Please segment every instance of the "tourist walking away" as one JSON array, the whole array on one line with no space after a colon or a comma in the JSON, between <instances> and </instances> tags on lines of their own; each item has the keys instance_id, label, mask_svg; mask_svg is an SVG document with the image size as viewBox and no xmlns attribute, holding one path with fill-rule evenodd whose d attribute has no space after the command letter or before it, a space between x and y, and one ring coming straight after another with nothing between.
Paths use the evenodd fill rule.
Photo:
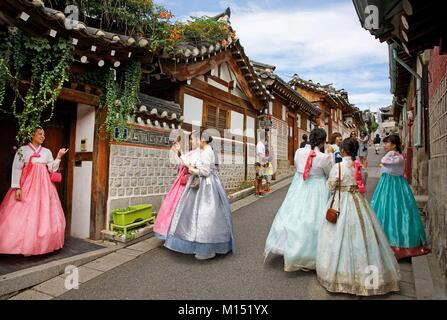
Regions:
<instances>
[{"instance_id":1,"label":"tourist walking away","mask_svg":"<svg viewBox=\"0 0 447 320\"><path fill-rule=\"evenodd\" d=\"M390 135L384 138L384 148L387 153L382 159L381 177L374 194L372 201L372 206L381 222L389 241L397 259L422 255L429 253L426 237L419 210L411 189L404 175L405 161L401 153L401 138L397 135Z\"/></svg>"},{"instance_id":2,"label":"tourist walking away","mask_svg":"<svg viewBox=\"0 0 447 320\"><path fill-rule=\"evenodd\" d=\"M167 194L157 215L154 227L154 234L158 239L165 240L166 238L173 214L177 204L184 190L189 179L188 169L179 157L178 152L181 148L180 144L181 140L181 135L179 135L173 145L170 152L170 158L172 162L179 166L178 174L171 188ZM190 161L194 157L199 157L199 143L200 145L199 134L197 131L193 131L189 137L189 143L192 147L192 151L188 152L185 156L186 161ZM196 135L196 139L192 138Z\"/></svg>"},{"instance_id":3,"label":"tourist walking away","mask_svg":"<svg viewBox=\"0 0 447 320\"><path fill-rule=\"evenodd\" d=\"M380 150L381 139L379 134L376 134L376 137L375 137L373 142L375 150L376 155L378 155Z\"/></svg>"},{"instance_id":4,"label":"tourist walking away","mask_svg":"<svg viewBox=\"0 0 447 320\"><path fill-rule=\"evenodd\" d=\"M215 170L215 156L210 144L213 138L204 131L201 139L199 156L188 159L180 149L179 155L191 175L182 196L176 207L168 232L165 247L174 251L187 254L194 254L197 259L202 260L214 258L218 254L226 254L235 250L235 245L230 203L222 183Z\"/></svg>"},{"instance_id":5,"label":"tourist walking away","mask_svg":"<svg viewBox=\"0 0 447 320\"><path fill-rule=\"evenodd\" d=\"M345 293L363 296L380 295L399 290L399 269L397 261L391 250L385 234L375 213L365 198L359 191L356 178L358 168L354 164L358 149L355 140L348 138L343 141L341 148L343 159L341 163L335 164L331 171L328 183L329 188L333 194L326 210L326 218L322 225L318 244L316 268L318 279L321 285L331 292Z\"/></svg>"},{"instance_id":6,"label":"tourist walking away","mask_svg":"<svg viewBox=\"0 0 447 320\"><path fill-rule=\"evenodd\" d=\"M258 198L263 196L262 181L266 178L265 174L266 154L266 147L263 139L260 139L257 144L256 147L256 152L255 175L255 194Z\"/></svg>"},{"instance_id":7,"label":"tourist walking away","mask_svg":"<svg viewBox=\"0 0 447 320\"><path fill-rule=\"evenodd\" d=\"M326 141L326 132L322 129L314 129L310 134L310 145L297 150L295 157L296 173L286 196L274 220L266 241L264 255L266 260L270 253L284 256L284 271L296 271L301 270L306 271L315 269L318 232L324 217L326 204L329 198L329 193L326 182L332 166L332 155L322 153L318 150Z\"/></svg>"},{"instance_id":8,"label":"tourist walking away","mask_svg":"<svg viewBox=\"0 0 447 320\"><path fill-rule=\"evenodd\" d=\"M369 136L367 132L362 132L360 137L358 140L359 144L359 148L358 155L360 161L364 168L366 169L368 164L368 148Z\"/></svg>"},{"instance_id":9,"label":"tourist walking away","mask_svg":"<svg viewBox=\"0 0 447 320\"><path fill-rule=\"evenodd\" d=\"M308 139L308 138L307 134L303 134L302 139L303 140L300 145L300 148L305 148L305 146L309 144Z\"/></svg>"},{"instance_id":10,"label":"tourist walking away","mask_svg":"<svg viewBox=\"0 0 447 320\"><path fill-rule=\"evenodd\" d=\"M336 132L331 135L329 142L330 145L327 149L328 153L334 154L333 155L334 159L334 163L338 163L342 161L342 159L340 151L340 147L343 140L342 136L340 133Z\"/></svg>"},{"instance_id":11,"label":"tourist walking away","mask_svg":"<svg viewBox=\"0 0 447 320\"><path fill-rule=\"evenodd\" d=\"M67 153L68 149L60 149L55 160L50 150L43 147L46 132L39 126L35 131L30 144L20 147L16 154L13 162L11 187L0 206L0 254L18 254L26 256L46 254L61 249L64 245L64 237L66 222L62 206L54 182L60 182L61 176L57 173L62 157Z\"/></svg>"}]
</instances>

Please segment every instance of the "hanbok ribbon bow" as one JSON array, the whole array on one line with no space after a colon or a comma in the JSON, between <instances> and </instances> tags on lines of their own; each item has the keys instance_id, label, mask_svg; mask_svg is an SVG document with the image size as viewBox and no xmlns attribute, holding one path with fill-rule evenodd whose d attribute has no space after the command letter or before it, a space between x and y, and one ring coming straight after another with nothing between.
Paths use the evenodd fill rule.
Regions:
<instances>
[{"instance_id":1,"label":"hanbok ribbon bow","mask_svg":"<svg viewBox=\"0 0 447 320\"><path fill-rule=\"evenodd\" d=\"M311 150L310 154L306 162L305 169L304 167L303 180L305 181L308 179L310 170L311 169L313 160L316 156L316 152L313 150Z\"/></svg>"},{"instance_id":2,"label":"hanbok ribbon bow","mask_svg":"<svg viewBox=\"0 0 447 320\"><path fill-rule=\"evenodd\" d=\"M358 188L360 193L365 193L366 191L365 185L362 178L361 169L364 166L360 163L361 162L357 160L354 162L355 168L355 177Z\"/></svg>"}]
</instances>

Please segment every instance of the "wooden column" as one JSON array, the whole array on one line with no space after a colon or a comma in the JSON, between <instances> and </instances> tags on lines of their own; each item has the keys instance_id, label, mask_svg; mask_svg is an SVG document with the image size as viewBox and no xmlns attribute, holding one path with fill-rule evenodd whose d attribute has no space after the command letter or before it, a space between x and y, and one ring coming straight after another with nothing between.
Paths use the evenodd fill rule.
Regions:
<instances>
[{"instance_id":1,"label":"wooden column","mask_svg":"<svg viewBox=\"0 0 447 320\"><path fill-rule=\"evenodd\" d=\"M90 235L90 239L100 239L102 230L106 228L107 220L107 207L109 179L109 165L110 149L109 140L104 126L102 125L106 116L106 109L105 107L96 111L95 132L96 132L95 136L93 156L92 192Z\"/></svg>"}]
</instances>

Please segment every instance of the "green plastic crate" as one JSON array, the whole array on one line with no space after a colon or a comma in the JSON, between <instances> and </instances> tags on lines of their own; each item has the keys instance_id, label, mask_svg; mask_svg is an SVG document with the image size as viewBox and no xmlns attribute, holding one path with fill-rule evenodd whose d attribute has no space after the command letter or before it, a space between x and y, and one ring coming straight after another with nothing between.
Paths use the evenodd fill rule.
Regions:
<instances>
[{"instance_id":1,"label":"green plastic crate","mask_svg":"<svg viewBox=\"0 0 447 320\"><path fill-rule=\"evenodd\" d=\"M146 220L152 217L152 205L144 204L142 205L137 205L133 206L123 209L118 209L113 211L113 224L120 226L125 226L141 221Z\"/></svg>"}]
</instances>

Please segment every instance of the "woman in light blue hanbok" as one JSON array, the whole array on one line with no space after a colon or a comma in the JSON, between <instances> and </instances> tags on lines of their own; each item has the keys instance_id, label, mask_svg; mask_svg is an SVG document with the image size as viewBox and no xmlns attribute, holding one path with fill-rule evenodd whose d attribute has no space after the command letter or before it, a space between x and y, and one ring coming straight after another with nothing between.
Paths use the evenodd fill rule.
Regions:
<instances>
[{"instance_id":1,"label":"woman in light blue hanbok","mask_svg":"<svg viewBox=\"0 0 447 320\"><path fill-rule=\"evenodd\" d=\"M235 250L231 210L231 206L221 180L217 174L215 154L210 145L212 137L205 132L202 137L199 156L187 159L180 151L180 156L191 175L182 196L177 205L169 229L165 245L168 249L185 254L195 254L196 259L203 260L214 258L216 254L226 254ZM192 139L198 139L197 135Z\"/></svg>"},{"instance_id":2,"label":"woman in light blue hanbok","mask_svg":"<svg viewBox=\"0 0 447 320\"><path fill-rule=\"evenodd\" d=\"M375 213L364 196L360 193L356 177L361 169L354 163L358 150L358 143L354 140L349 138L342 142L341 150L343 158L342 162L335 165L331 171L328 183L330 190L335 193L332 204L332 198L328 205L333 204L332 208L339 211L338 221L334 223L325 219L322 225L318 245L316 267L318 279L321 285L330 292L345 293L363 296L379 295L394 291L399 291L399 267L396 259L393 254L381 225Z\"/></svg>"},{"instance_id":3,"label":"woman in light blue hanbok","mask_svg":"<svg viewBox=\"0 0 447 320\"><path fill-rule=\"evenodd\" d=\"M381 171L382 173L381 178L376 188L371 204L383 226L388 239L397 259L422 255L429 253L426 237L419 210L415 199L408 183L404 176L405 161L401 153L401 141L399 136L395 135L390 135L383 140L385 149L388 152L381 161L382 167Z\"/></svg>"},{"instance_id":4,"label":"woman in light blue hanbok","mask_svg":"<svg viewBox=\"0 0 447 320\"><path fill-rule=\"evenodd\" d=\"M272 253L284 256L284 270L288 272L301 270L305 271L314 270L319 229L325 214L325 207L329 197L329 193L326 183L328 175L332 166L333 155L320 153L319 148L323 147L326 140L326 132L322 129L314 129L310 135L310 144L296 151L295 160L297 171L285 199L274 220L266 242L264 255L266 259Z\"/></svg>"}]
</instances>

